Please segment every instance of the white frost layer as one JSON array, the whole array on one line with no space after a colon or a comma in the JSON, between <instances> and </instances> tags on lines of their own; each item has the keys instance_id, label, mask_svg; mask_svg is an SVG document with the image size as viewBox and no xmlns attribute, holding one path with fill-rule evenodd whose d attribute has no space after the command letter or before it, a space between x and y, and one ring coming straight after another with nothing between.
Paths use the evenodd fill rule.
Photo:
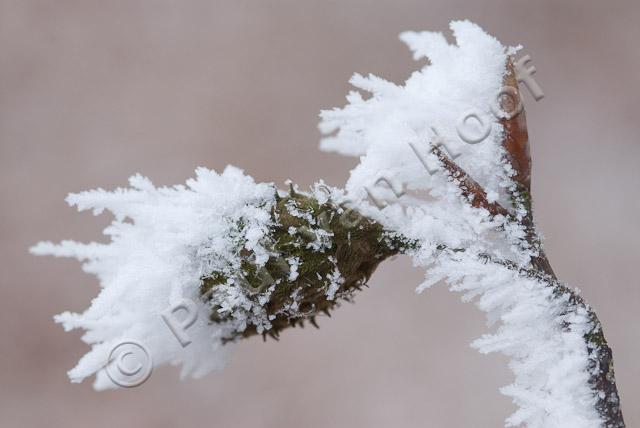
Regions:
<instances>
[{"instance_id":1,"label":"white frost layer","mask_svg":"<svg viewBox=\"0 0 640 428\"><path fill-rule=\"evenodd\" d=\"M274 195L274 185L256 183L235 167L227 167L221 175L203 168L196 170L196 178L187 181L186 185L169 188L157 188L146 178L135 176L130 179L131 188L108 192L101 189L70 195L66 201L82 211L91 209L96 216L106 209L114 213L115 219L103 232L112 240L107 244L91 243L87 244L65 241L58 245L45 241L31 249L33 254L76 258L84 262L83 270L98 277L102 290L83 314L65 312L54 318L68 330L79 328L86 330L83 340L93 347L68 374L75 383L96 373L95 389L104 389L116 386L106 374L104 367L112 347L125 340L136 340L148 348L155 367L168 363L182 365L181 376L198 377L223 366L230 344L221 346L222 326L208 324L209 310L199 297L200 278L234 259L237 246L230 238L234 220L241 216L252 221L247 230L254 240L246 245L255 245L266 229L265 224L269 220L268 211L257 206L271 203ZM197 322L186 330L192 342L183 348L161 317L163 311L174 307L185 298L195 302L198 308ZM230 305L242 299L240 295L228 296Z\"/></svg>"},{"instance_id":2,"label":"white frost layer","mask_svg":"<svg viewBox=\"0 0 640 428\"><path fill-rule=\"evenodd\" d=\"M512 384L501 389L502 393L512 398L519 409L507 419L507 426L526 426L532 428L594 428L602 426L601 421L595 410L596 397L587 385L589 377L585 364L589 359L583 336L589 331L590 325L586 311L566 314L562 312L567 302L552 295L552 288L532 278L524 278L514 271L498 265L486 263L470 256L461 256L453 258L440 257L429 271L432 283L442 278L449 283L452 290L463 292L463 300L475 300L477 307L488 314L489 325L498 324L494 334L487 334L472 343L481 353L500 352L510 358L509 366L516 378ZM572 326L568 331L563 326Z\"/></svg>"},{"instance_id":3,"label":"white frost layer","mask_svg":"<svg viewBox=\"0 0 640 428\"><path fill-rule=\"evenodd\" d=\"M347 199L336 193L335 200L357 202L361 211L423 245L413 256L415 263L426 270L429 279L419 289L423 289L443 278L477 304L497 326L496 332L473 343L482 352L501 352L509 357L516 381L501 391L512 397L520 409L507 420L511 426L588 428L602 426L594 407L594 395L588 385L587 352L583 336L588 327L587 314L562 314L563 302L551 296L551 289L536 280L523 278L501 266L482 262L476 255L482 253L524 265L532 255L519 245L523 230L513 226L500 231L505 219L489 217L486 211L471 208L460 199L460 190L441 173L429 174L408 144L423 148L425 157L435 129L461 156L455 161L503 204L506 187L510 185L509 168L501 160L501 128L489 110L501 85L507 53L512 52L471 22L455 22L451 25L458 45L449 45L440 33L404 33L401 37L414 52L415 59L427 57L432 64L413 74L402 87L377 78L355 76L351 82L373 95L366 100L353 91L345 108L322 113L321 130L333 136L323 139L322 148L362 158L346 185ZM97 275L103 290L83 314L64 313L55 318L67 329L81 328L87 331L83 338L92 348L68 374L75 382L97 373L95 388L102 389L115 386L103 370L110 349L120 341L134 339L147 345L156 366L166 363L182 364L182 375L199 376L223 365L226 351L221 346L225 325L208 325L209 308L198 299L201 276L238 264L235 220L249 221L245 231L246 245L263 263L267 255L259 243L268 228L268 209L273 202L274 190L270 184L258 184L231 166L220 175L205 169L197 169L197 177L183 186L156 189L150 181L137 175L130 180L131 189L99 190L69 196L68 201L82 210L92 209L96 215L108 209L116 218L104 232L112 239L109 244L64 242L59 245L43 242L32 249L32 253L79 258L87 272ZM186 297L200 306L198 320L187 330L192 343L183 348L159 315ZM407 194L382 210L365 201L367 190L382 176L416 190L427 190L428 201ZM485 140L472 146L461 141L455 130L462 115L469 111L480 112L492 129ZM252 316L261 319L259 308L249 306L234 286L222 297L236 316L233 328L239 328ZM464 253L439 250L443 245L449 249L464 248ZM289 260L295 277L297 261Z\"/></svg>"},{"instance_id":4,"label":"white frost layer","mask_svg":"<svg viewBox=\"0 0 640 428\"><path fill-rule=\"evenodd\" d=\"M460 156L454 161L486 189L490 198L509 207L505 189L512 184L510 166L504 163L501 145L503 129L490 109L502 84L507 56L516 50L502 45L475 24L466 21L451 23L457 45L449 45L441 33L403 33L400 38L409 45L416 59L427 57L431 63L415 73L401 86L374 76L353 76L351 84L372 94L366 100L357 92L349 93L347 107L321 112L320 130L330 135L321 141L321 149L360 157L360 163L352 172L346 187L348 199L363 212L386 226L422 243L422 248L413 255L414 262L426 270L428 280L419 287L419 292L443 278L455 289L464 292L466 300L475 298L479 308L487 313L490 323L498 323L497 331L473 343L482 352L501 352L510 358L510 367L515 375L515 382L501 390L518 404L519 410L506 421L509 426L581 428L602 426L594 406L596 397L588 384L588 354L583 336L590 326L586 313L562 315L563 302L552 296L550 287L533 279L523 278L502 266L481 261L477 254L485 254L524 266L530 261L531 251L523 247L524 230L499 217L492 219L485 210L471 208L460 196L460 189L441 172L429 173L408 143L421 147L428 161L428 142L433 139L434 128ZM478 144L466 144L457 134L460 118L469 111L482 112L482 117L491 123L491 133ZM410 190L426 190L427 200L410 193L397 198L401 184ZM394 202L385 207L371 201L370 195L372 188L383 199ZM388 183L375 182L382 177L388 179L397 192L390 192ZM449 249L463 248L466 252L440 251L443 246Z\"/></svg>"},{"instance_id":5,"label":"white frost layer","mask_svg":"<svg viewBox=\"0 0 640 428\"><path fill-rule=\"evenodd\" d=\"M450 24L458 45L449 45L442 33L420 32L406 32L401 34L401 38L413 52L415 59L428 58L431 64L412 74L404 85L397 85L373 75L366 77L356 74L349 81L356 87L370 93L370 97L364 99L360 93L352 90L347 97L349 103L345 108L322 111L320 128L323 133L330 134L321 141L321 149L360 157L360 163L351 173L346 189L354 198L366 198L365 186L372 186L382 173L388 178L401 182L413 189L438 188L438 181L434 182L409 145L411 143L428 158L428 142L434 139L435 132L447 142L447 147L460 156L455 161L488 190L499 194L506 175L502 168L498 167L502 128L496 121L491 108L501 87L505 63L509 50L475 24L465 21ZM468 144L458 134L458 129L473 137L482 135L480 126L475 119L468 119L465 125L458 125L464 116L474 111L491 130L483 142Z\"/></svg>"}]
</instances>

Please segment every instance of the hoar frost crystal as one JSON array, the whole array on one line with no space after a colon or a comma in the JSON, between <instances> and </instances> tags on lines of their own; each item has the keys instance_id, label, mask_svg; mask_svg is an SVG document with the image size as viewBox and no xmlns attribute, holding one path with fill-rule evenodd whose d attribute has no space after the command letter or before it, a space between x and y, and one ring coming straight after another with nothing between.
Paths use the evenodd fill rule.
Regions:
<instances>
[{"instance_id":1,"label":"hoar frost crystal","mask_svg":"<svg viewBox=\"0 0 640 428\"><path fill-rule=\"evenodd\" d=\"M32 253L81 259L85 271L98 277L102 290L83 314L62 313L54 318L67 330L82 328L91 349L68 374L75 383L95 374L97 390L116 386L104 372L110 350L126 338L146 344L156 366L168 363L182 365L182 376L200 376L222 366L234 341L254 335L277 338L281 331L332 312L341 300L351 300L382 260L399 253L408 254L426 273L420 292L442 279L485 312L497 329L472 343L481 353L500 352L509 357L515 381L501 390L519 406L506 425L537 427L623 427L610 354L595 314L576 292L558 281L545 257L533 223L529 186L530 167L524 114L514 117L495 115L496 98L506 86L520 100L511 60L518 48L506 47L474 24L464 21L450 24L457 44L449 44L441 33L409 32L400 35L416 58L430 61L400 86L375 76L354 75L350 83L367 94L352 90L344 108L321 112L322 149L361 158L342 191L319 183L306 193L292 186L285 192L268 183L257 183L233 166L219 173L200 167L186 185L158 188L138 174L130 179L130 188L108 192L101 189L70 195L66 200L80 210L110 211L115 219L105 230L110 243L42 242L32 248ZM189 327L189 346L178 342L160 315L186 298L195 303L198 315ZM460 138L461 123L483 137L473 142ZM375 189L385 204L371 203L371 188L382 181L390 185ZM447 146L432 145L436 138Z\"/></svg>"}]
</instances>

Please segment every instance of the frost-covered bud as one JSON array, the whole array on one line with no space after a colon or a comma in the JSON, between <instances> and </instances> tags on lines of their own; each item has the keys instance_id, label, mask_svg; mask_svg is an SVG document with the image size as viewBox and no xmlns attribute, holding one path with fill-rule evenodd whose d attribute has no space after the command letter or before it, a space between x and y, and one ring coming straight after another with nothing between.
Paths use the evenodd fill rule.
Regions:
<instances>
[{"instance_id":1,"label":"frost-covered bud","mask_svg":"<svg viewBox=\"0 0 640 428\"><path fill-rule=\"evenodd\" d=\"M75 383L96 373L96 389L116 387L105 368L110 364L110 351L123 343L142 343L154 367L169 363L182 364L182 375L200 376L224 365L231 340L259 333L276 337L283 328L309 320L315 324L315 314L332 310L340 298L349 298L369 277L381 260L404 249L404 241L383 230L379 224L360 216L357 222L352 220L356 211L341 208L342 192L332 188L329 193L278 192L272 183L257 183L237 168L227 167L221 174L202 168L183 186L157 188L146 178L135 176L130 179L131 187L108 192L101 189L70 195L66 201L82 210L92 210L97 215L108 209L115 217L105 232L111 239L109 243L43 242L31 249L34 254L74 257L84 262L85 270L96 275L100 282L101 292L84 313L62 313L54 318L68 330L79 328L86 330L85 341L93 347L68 374Z\"/></svg>"},{"instance_id":2,"label":"frost-covered bud","mask_svg":"<svg viewBox=\"0 0 640 428\"><path fill-rule=\"evenodd\" d=\"M253 234L248 219L242 218L235 222L233 233L237 247L238 260L222 269L213 271L202 279L201 294L211 305L211 321L228 326L225 341L257 334L277 338L281 330L290 326L303 325L305 319L316 325L315 316L321 313L328 314L338 303L339 299L350 299L354 292L363 286L381 261L405 249L408 244L402 239L387 232L377 223L363 217L357 222L347 221L342 217L354 215L329 199L321 203L311 194L304 194L292 189L287 195L274 194L275 201L269 210L270 219L265 232L252 250L247 248L248 236ZM256 249L264 255L257 254Z\"/></svg>"}]
</instances>

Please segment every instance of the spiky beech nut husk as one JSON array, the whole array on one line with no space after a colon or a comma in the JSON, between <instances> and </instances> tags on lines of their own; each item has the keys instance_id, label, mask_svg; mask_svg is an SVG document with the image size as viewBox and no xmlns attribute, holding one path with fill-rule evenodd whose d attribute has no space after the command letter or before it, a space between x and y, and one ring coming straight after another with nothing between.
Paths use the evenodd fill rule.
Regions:
<instances>
[{"instance_id":1,"label":"spiky beech nut husk","mask_svg":"<svg viewBox=\"0 0 640 428\"><path fill-rule=\"evenodd\" d=\"M349 301L355 292L365 286L380 262L409 248L413 245L402 237L386 231L379 224L329 200L321 204L313 195L296 191L292 188L286 196L277 195L270 212L271 219L269 230L261 244L271 252L267 262L260 266L255 263L255 253L243 248L238 251L242 260L240 271L234 280L242 284L253 304L263 306L271 326L265 329L255 325L247 325L243 330L230 333L224 340L233 340L260 334L277 339L281 331L287 327L304 326L305 320L317 327L316 316L323 314L330 316L331 311L343 300ZM216 271L202 279L201 294L207 300L220 285L229 281L228 275ZM213 323L224 323L231 316L213 304L210 318Z\"/></svg>"}]
</instances>

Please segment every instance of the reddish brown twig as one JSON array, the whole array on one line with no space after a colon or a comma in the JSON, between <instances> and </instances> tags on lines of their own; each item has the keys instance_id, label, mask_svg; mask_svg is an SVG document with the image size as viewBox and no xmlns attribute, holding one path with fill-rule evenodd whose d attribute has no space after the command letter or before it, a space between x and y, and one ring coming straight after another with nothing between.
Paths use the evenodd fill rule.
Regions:
<instances>
[{"instance_id":1,"label":"reddish brown twig","mask_svg":"<svg viewBox=\"0 0 640 428\"><path fill-rule=\"evenodd\" d=\"M498 203L489 203L485 190L461 168L436 146L432 150L444 168L461 190L463 196L473 207L485 209L494 216L502 215L522 225L526 233L524 245L538 253L531 260L531 269L524 269L503 261L498 262L523 272L526 276L535 276L554 290L554 296L565 301L565 313L587 313L591 327L584 337L589 356L588 367L590 375L589 383L595 395L595 407L606 428L624 428L625 424L621 410L613 366L612 351L608 346L603 333L601 324L592 308L581 297L558 280L543 250L540 239L535 227L530 193L531 177L531 162L526 121L512 59L508 59L506 72L503 82L506 89L503 93L512 96L501 100L501 107L504 111L516 113L500 119L504 132L502 144L505 150L505 158L512 166L514 173L512 177L514 184L509 190L514 206L514 213L510 212ZM563 328L572 329L572 325L567 325Z\"/></svg>"},{"instance_id":2,"label":"reddish brown twig","mask_svg":"<svg viewBox=\"0 0 640 428\"><path fill-rule=\"evenodd\" d=\"M507 217L510 215L509 211L496 202L489 202L487 198L487 194L483 187L471 177L460 167L454 162L441 150L437 146L433 146L432 151L446 170L448 174L456 183L461 190L464 198L475 208L485 208L492 216L501 215Z\"/></svg>"}]
</instances>

